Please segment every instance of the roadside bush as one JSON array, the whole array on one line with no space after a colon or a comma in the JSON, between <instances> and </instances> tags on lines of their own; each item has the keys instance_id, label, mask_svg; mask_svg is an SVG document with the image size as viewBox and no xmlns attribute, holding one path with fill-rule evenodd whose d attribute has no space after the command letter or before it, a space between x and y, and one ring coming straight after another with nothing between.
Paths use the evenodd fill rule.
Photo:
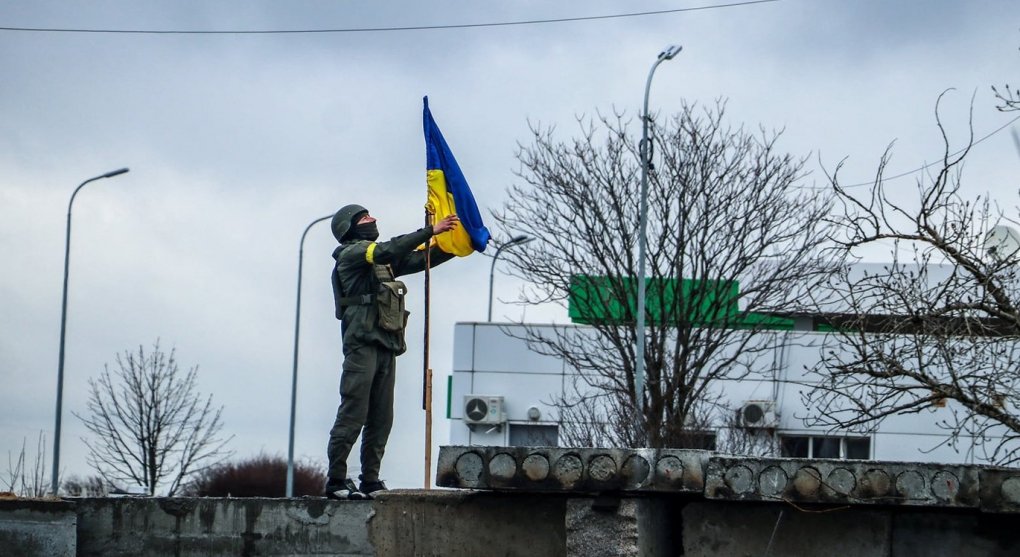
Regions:
<instances>
[{"instance_id":1,"label":"roadside bush","mask_svg":"<svg viewBox=\"0 0 1020 557\"><path fill-rule=\"evenodd\" d=\"M70 497L105 497L109 495L113 487L108 481L101 476L95 475L87 477L71 476L64 480L61 485L61 489L63 494Z\"/></svg>"},{"instance_id":2,"label":"roadside bush","mask_svg":"<svg viewBox=\"0 0 1020 557\"><path fill-rule=\"evenodd\" d=\"M185 487L183 494L190 496L213 497L284 497L286 488L287 460L283 457L261 454L247 459L215 465L197 474L194 480ZM326 477L322 468L313 462L294 462L294 496L312 495L317 496L322 494Z\"/></svg>"}]
</instances>

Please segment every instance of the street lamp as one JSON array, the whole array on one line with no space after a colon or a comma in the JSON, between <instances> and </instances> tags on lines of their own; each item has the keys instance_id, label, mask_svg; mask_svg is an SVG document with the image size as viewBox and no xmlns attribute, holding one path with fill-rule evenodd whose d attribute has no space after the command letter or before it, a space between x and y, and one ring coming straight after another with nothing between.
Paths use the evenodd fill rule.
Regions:
<instances>
[{"instance_id":1,"label":"street lamp","mask_svg":"<svg viewBox=\"0 0 1020 557\"><path fill-rule=\"evenodd\" d=\"M297 294L295 327L293 364L291 402L290 411L287 470L286 481L286 497L293 497L293 471L294 449L296 402L296 395L298 364L299 335L300 323L303 252L304 241L311 227L319 222L332 218L333 215L327 215L311 222L305 229L301 237L299 252L299 260L297 282Z\"/></svg>"},{"instance_id":2,"label":"street lamp","mask_svg":"<svg viewBox=\"0 0 1020 557\"><path fill-rule=\"evenodd\" d=\"M101 179L114 177L128 172L129 168L122 168L85 180L73 191L68 207L65 246L61 321L58 366L57 392L52 475L51 482L51 488L53 495L57 495L59 484L58 480L59 468L63 386L67 305L71 224L71 218L73 203L77 194L86 184Z\"/></svg>"},{"instance_id":3,"label":"street lamp","mask_svg":"<svg viewBox=\"0 0 1020 557\"><path fill-rule=\"evenodd\" d=\"M497 260L502 250L517 245L527 243L535 239L526 235L519 235L514 237L507 242L499 246L493 257L490 270L490 277L487 321L492 322L493 278L494 280L494 268Z\"/></svg>"},{"instance_id":4,"label":"street lamp","mask_svg":"<svg viewBox=\"0 0 1020 557\"><path fill-rule=\"evenodd\" d=\"M647 211L648 203L648 170L651 164L651 150L648 135L648 125L650 121L648 103L651 83L655 70L662 62L673 59L683 48L679 45L669 45L660 53L649 71L645 89L642 122L642 137L639 149L641 160L641 174L639 242L636 341L635 384L637 407L640 413L643 409L644 383L645 305L646 287L645 283Z\"/></svg>"}]
</instances>

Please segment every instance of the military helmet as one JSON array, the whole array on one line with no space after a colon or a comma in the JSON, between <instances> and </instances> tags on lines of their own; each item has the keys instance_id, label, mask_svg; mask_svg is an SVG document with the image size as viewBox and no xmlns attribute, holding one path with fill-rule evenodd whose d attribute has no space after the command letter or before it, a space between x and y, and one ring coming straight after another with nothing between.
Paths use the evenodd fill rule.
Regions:
<instances>
[{"instance_id":1,"label":"military helmet","mask_svg":"<svg viewBox=\"0 0 1020 557\"><path fill-rule=\"evenodd\" d=\"M334 215L331 222L331 227L333 234L338 241L342 241L351 228L355 217L363 213L368 213L368 210L362 206L355 204L351 204L343 207L338 211Z\"/></svg>"}]
</instances>

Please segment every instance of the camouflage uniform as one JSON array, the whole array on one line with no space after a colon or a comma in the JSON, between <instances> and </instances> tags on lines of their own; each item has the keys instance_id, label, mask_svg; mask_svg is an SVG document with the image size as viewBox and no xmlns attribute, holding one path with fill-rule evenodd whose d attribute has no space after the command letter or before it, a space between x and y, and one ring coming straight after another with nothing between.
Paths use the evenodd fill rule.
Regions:
<instances>
[{"instance_id":1,"label":"camouflage uniform","mask_svg":"<svg viewBox=\"0 0 1020 557\"><path fill-rule=\"evenodd\" d=\"M358 435L362 434L361 461L361 482L376 482L393 420L393 398L395 374L395 358L406 350L403 330L395 332L382 329L378 323L379 311L374 299L380 288L380 276L401 276L425 270L425 252L414 249L432 238L433 232L430 226L412 233L396 237L387 242L345 238L333 254L336 264L332 276L337 318L341 320L344 359L340 387L341 401L331 432L327 451L329 460L328 484L337 484L347 478L347 458ZM431 267L448 261L452 256L432 246L430 255Z\"/></svg>"}]
</instances>

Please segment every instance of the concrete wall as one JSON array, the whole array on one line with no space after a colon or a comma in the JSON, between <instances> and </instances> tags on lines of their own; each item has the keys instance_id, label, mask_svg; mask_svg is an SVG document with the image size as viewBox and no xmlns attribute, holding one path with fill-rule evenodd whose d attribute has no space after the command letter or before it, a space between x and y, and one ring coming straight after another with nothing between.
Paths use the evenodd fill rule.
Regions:
<instances>
[{"instance_id":1,"label":"concrete wall","mask_svg":"<svg viewBox=\"0 0 1020 557\"><path fill-rule=\"evenodd\" d=\"M395 490L371 502L343 502L320 499L84 499L71 502L18 502L0 505L0 555L39 556L232 556L260 555L281 556L523 556L534 557L580 555L588 557L755 556L805 557L823 555L846 557L1001 557L1018 555L1020 536L1015 514L981 512L976 509L916 507L797 504L785 502L711 501L686 493L605 494L598 496L485 492L460 490L406 491Z\"/></svg>"},{"instance_id":2,"label":"concrete wall","mask_svg":"<svg viewBox=\"0 0 1020 557\"><path fill-rule=\"evenodd\" d=\"M296 499L130 498L88 498L75 501L78 516L77 555L110 557L148 555L198 556L251 555L294 556L332 555L351 556L376 555L369 539L367 523L372 513L371 502L334 502L318 498Z\"/></svg>"},{"instance_id":3,"label":"concrete wall","mask_svg":"<svg viewBox=\"0 0 1020 557\"><path fill-rule=\"evenodd\" d=\"M389 492L374 500L375 513L370 524L371 539L379 556L412 556L474 557L482 556L561 557L567 555L565 521L566 497L541 495L442 490Z\"/></svg>"},{"instance_id":4,"label":"concrete wall","mask_svg":"<svg viewBox=\"0 0 1020 557\"><path fill-rule=\"evenodd\" d=\"M73 504L56 501L5 500L0 500L0 555L16 555L20 557L70 557L75 555L77 517Z\"/></svg>"},{"instance_id":5,"label":"concrete wall","mask_svg":"<svg viewBox=\"0 0 1020 557\"><path fill-rule=\"evenodd\" d=\"M778 555L787 556L835 555L842 557L1003 557L1019 555L1020 549L1020 533L1017 529L1015 516L982 514L969 511L943 512L913 509L866 509L846 507L799 508L784 504L748 504L737 507L731 504L714 502L690 502L682 508L682 523L665 527L681 529L685 557Z\"/></svg>"},{"instance_id":6,"label":"concrete wall","mask_svg":"<svg viewBox=\"0 0 1020 557\"><path fill-rule=\"evenodd\" d=\"M186 556L195 557L235 555L298 556L432 556L468 557L480 555L559 557L566 555L565 513L566 497L443 490L426 491L396 490L381 495L374 501L335 501L319 498L286 499L196 498L85 498L64 502L21 502L21 506L36 506L37 510L0 507L0 542L0 555L49 556Z\"/></svg>"}]
</instances>

